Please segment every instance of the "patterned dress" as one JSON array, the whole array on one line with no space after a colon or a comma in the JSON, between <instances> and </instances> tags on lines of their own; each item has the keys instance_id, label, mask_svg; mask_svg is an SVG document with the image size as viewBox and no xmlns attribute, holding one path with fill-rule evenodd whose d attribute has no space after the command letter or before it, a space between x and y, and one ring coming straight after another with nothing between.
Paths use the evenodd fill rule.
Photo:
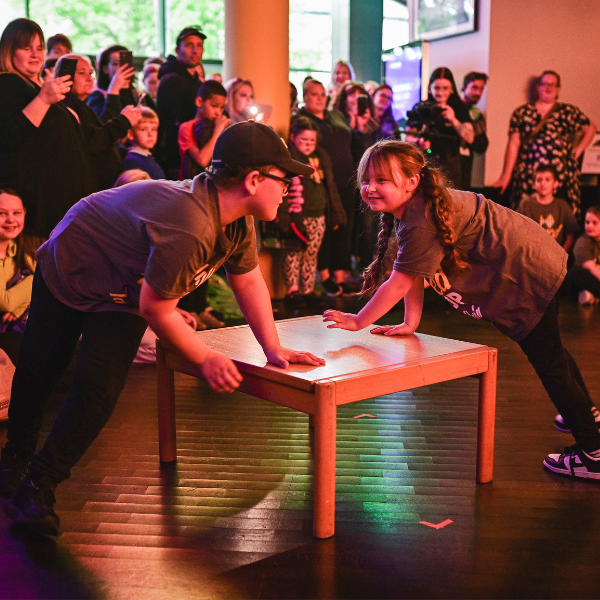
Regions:
<instances>
[{"instance_id":1,"label":"patterned dress","mask_svg":"<svg viewBox=\"0 0 600 600\"><path fill-rule=\"evenodd\" d=\"M576 107L569 104L559 103L548 120L534 138L525 145L521 144L513 173L512 205L516 206L523 195L531 195L534 191L533 187L535 171L540 164L552 164L556 170L560 184L558 195L564 198L578 214L580 205L579 166L574 154L573 142L576 135L590 125L590 120ZM515 109L511 118L509 134L518 132L523 142L542 119L542 117L532 102Z\"/></svg>"}]
</instances>

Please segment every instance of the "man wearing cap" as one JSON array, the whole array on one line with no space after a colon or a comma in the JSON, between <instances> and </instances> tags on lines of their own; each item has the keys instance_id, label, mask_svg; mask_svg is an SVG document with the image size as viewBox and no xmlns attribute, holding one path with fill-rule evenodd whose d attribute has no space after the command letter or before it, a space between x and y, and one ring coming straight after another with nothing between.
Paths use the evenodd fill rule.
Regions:
<instances>
[{"instance_id":1,"label":"man wearing cap","mask_svg":"<svg viewBox=\"0 0 600 600\"><path fill-rule=\"evenodd\" d=\"M170 55L160 68L159 73L159 83L157 95L157 105L161 127L164 131L165 159L165 170L169 178L178 179L180 164L180 157L177 139L180 124L195 118L197 108L195 102L199 87L203 80L201 63L203 52L203 44L206 36L199 27L188 27L183 29L177 37L176 56Z\"/></svg>"},{"instance_id":2,"label":"man wearing cap","mask_svg":"<svg viewBox=\"0 0 600 600\"><path fill-rule=\"evenodd\" d=\"M0 459L0 495L12 498L3 508L10 518L46 536L59 532L59 519L54 510L54 491L93 442L109 418L120 395L147 324L177 353L197 366L198 372L218 392L234 391L242 378L234 363L223 354L210 350L184 321L176 308L178 300L206 280L223 264L240 307L270 362L285 369L290 362L321 366L325 361L311 354L282 348L275 328L269 294L259 268L253 219L273 220L293 175L309 175L313 168L292 159L283 141L271 127L251 121L230 126L218 139L209 171L185 182L143 181L93 194L75 204L39 250L29 316L14 377L9 415L7 442ZM41 451L34 453L47 402L54 386L71 361L81 336L76 374L69 395Z\"/></svg>"}]
</instances>

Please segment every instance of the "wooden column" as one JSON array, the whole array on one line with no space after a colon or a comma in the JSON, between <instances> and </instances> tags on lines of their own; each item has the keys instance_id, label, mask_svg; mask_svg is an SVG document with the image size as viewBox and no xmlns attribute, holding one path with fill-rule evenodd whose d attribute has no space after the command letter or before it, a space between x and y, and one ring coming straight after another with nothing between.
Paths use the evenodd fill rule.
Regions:
<instances>
[{"instance_id":1,"label":"wooden column","mask_svg":"<svg viewBox=\"0 0 600 600\"><path fill-rule=\"evenodd\" d=\"M256 102L273 106L273 113L268 122L281 136L287 139L290 115L289 58L289 0L225 0L225 52L224 65L225 81L235 77L239 77L251 80L254 86Z\"/></svg>"}]
</instances>

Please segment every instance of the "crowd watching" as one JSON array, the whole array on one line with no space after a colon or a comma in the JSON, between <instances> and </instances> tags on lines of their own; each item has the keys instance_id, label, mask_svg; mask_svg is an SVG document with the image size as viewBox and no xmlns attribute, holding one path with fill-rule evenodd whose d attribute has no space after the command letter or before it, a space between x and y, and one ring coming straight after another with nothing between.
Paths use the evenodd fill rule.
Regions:
<instances>
[{"instance_id":1,"label":"crowd watching","mask_svg":"<svg viewBox=\"0 0 600 600\"><path fill-rule=\"evenodd\" d=\"M0 257L12 260L0 283L3 304L0 326L0 346L15 357L15 337L24 327L36 249L77 201L95 192L147 179L190 180L208 169L218 137L232 124L250 120L268 122L269 106L256 104L253 83L241 75L224 83L219 72L206 79L202 63L205 35L197 25L184 28L177 37L173 55L149 58L138 64L125 46L116 43L100 51L95 59L75 52L68 36L58 33L45 40L41 28L28 18L10 22L0 38ZM402 134L393 112L394 90L385 83L358 81L351 63L337 61L328 84L307 76L301 92L290 82L291 132L288 145L294 158L316 169L312 176L294 176L273 228L261 228L263 243L273 238L279 248L289 307L316 306L325 296L350 296L360 287L359 273L376 258L378 216L362 201L356 183L357 166L366 151L379 140L404 138L427 152L428 160L441 169L452 188L471 190L474 156L485 153L489 144L484 113L477 107L488 83L488 75L473 70L464 77L460 88L448 67L437 67L430 76L427 101L414 105ZM600 300L600 209L592 207L580 216L579 159L597 128L577 107L558 100L562 82L557 72L547 69L539 76L534 99L512 112L504 168L495 185L509 207L538 222L566 250L574 253L573 267L566 281L581 303L594 304ZM208 305L207 282L179 302L180 309L192 316L188 322L198 329L224 326L223 316ZM389 259L382 259L384 274L392 272ZM10 235L1 224L8 219Z\"/></svg>"}]
</instances>

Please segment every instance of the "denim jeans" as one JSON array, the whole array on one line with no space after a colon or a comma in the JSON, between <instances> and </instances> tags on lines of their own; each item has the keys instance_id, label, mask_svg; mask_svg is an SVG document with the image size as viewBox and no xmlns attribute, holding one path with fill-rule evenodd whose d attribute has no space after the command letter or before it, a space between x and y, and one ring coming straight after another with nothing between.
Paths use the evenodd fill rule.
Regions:
<instances>
[{"instance_id":1,"label":"denim jeans","mask_svg":"<svg viewBox=\"0 0 600 600\"><path fill-rule=\"evenodd\" d=\"M45 284L41 272L37 269L34 278L30 313L21 345L13 383L9 412L7 448L28 459L34 454L48 401L57 383L71 362L81 336L81 343L74 379L66 401L60 412L42 449L33 456L29 472L32 477L47 475L58 483L70 476L70 471L96 438L110 417L123 388L132 363L147 325L143 318L132 313L112 311L86 312L67 307L53 295Z\"/></svg>"},{"instance_id":2,"label":"denim jeans","mask_svg":"<svg viewBox=\"0 0 600 600\"><path fill-rule=\"evenodd\" d=\"M577 443L583 450L590 452L600 449L600 434L591 411L593 404L576 362L567 350L562 345L558 323L557 304L554 299L549 305L540 321L528 335L518 343L527 356L553 403L570 429Z\"/></svg>"}]
</instances>

